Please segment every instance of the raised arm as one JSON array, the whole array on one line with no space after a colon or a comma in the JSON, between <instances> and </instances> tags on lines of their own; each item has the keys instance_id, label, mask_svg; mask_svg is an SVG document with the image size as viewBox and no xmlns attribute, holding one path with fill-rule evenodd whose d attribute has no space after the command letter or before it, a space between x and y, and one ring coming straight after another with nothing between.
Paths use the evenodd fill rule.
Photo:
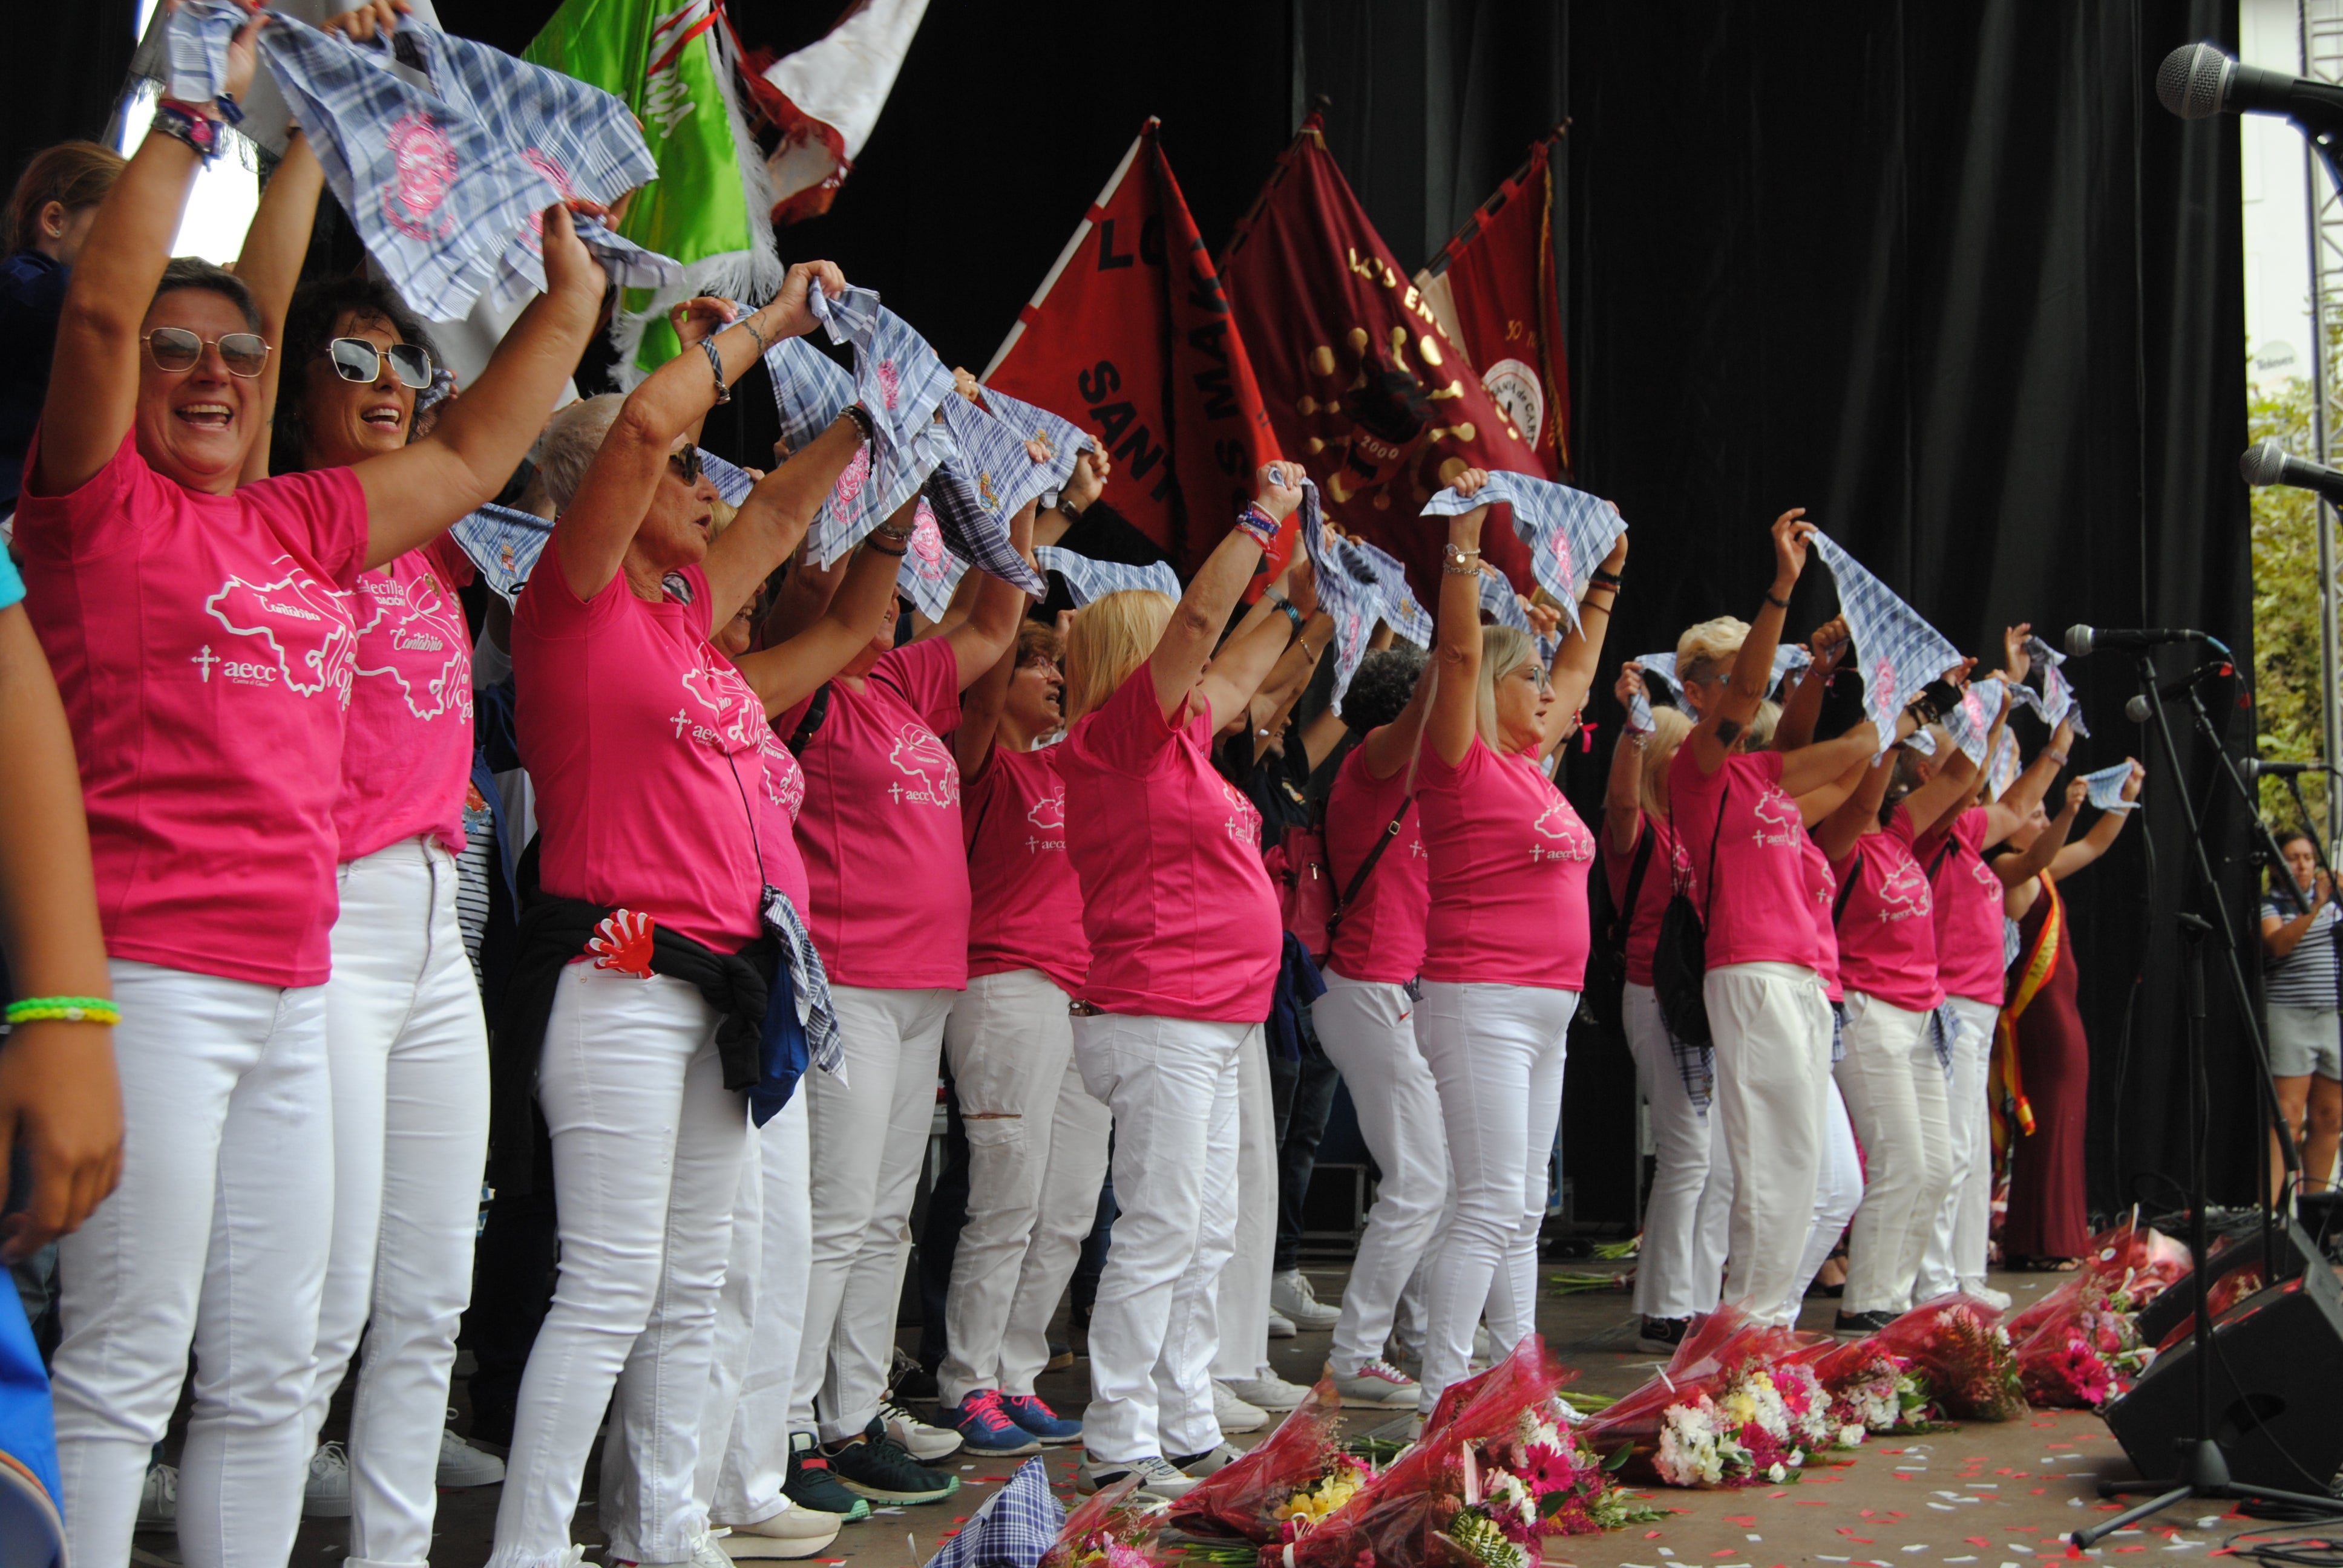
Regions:
<instances>
[{"instance_id":1,"label":"raised arm","mask_svg":"<svg viewBox=\"0 0 2343 1568\"><path fill-rule=\"evenodd\" d=\"M2080 807L2087 796L2087 786L2079 779L2069 781L2063 808L2026 850L1998 857L1992 867L2006 889L2018 889L2032 881L2042 870L2051 868L2056 857L2065 849Z\"/></svg>"},{"instance_id":2,"label":"raised arm","mask_svg":"<svg viewBox=\"0 0 2343 1568\"><path fill-rule=\"evenodd\" d=\"M2334 889L2330 873L2323 867L2315 871L2312 892L2307 907L2289 920L2268 913L2261 920L2261 936L2268 956L2274 960L2285 960L2316 923L2319 911L2333 900Z\"/></svg>"},{"instance_id":3,"label":"raised arm","mask_svg":"<svg viewBox=\"0 0 2343 1568\"><path fill-rule=\"evenodd\" d=\"M855 558L850 553L826 568L817 563L802 542L790 557L789 568L772 597L765 618L763 632L768 646L776 646L810 628L823 617Z\"/></svg>"},{"instance_id":4,"label":"raised arm","mask_svg":"<svg viewBox=\"0 0 2343 1568\"><path fill-rule=\"evenodd\" d=\"M964 691L1000 661L1004 652L1013 652L1018 625L1030 600L1025 591L986 572L978 589L969 616L943 634L957 657L959 684ZM1035 503L1029 503L1012 518L1010 527L1011 544L1031 565Z\"/></svg>"},{"instance_id":5,"label":"raised arm","mask_svg":"<svg viewBox=\"0 0 2343 1568\"><path fill-rule=\"evenodd\" d=\"M1186 588L1147 664L1166 720L1174 720L1194 698L1208 706L1215 728L1245 706L1283 648L1285 638L1254 638L1271 610L1265 594L1216 656L1215 642L1261 560L1267 540L1300 504L1302 494L1285 464L1265 464L1257 479L1257 497L1242 521L1221 540Z\"/></svg>"},{"instance_id":6,"label":"raised arm","mask_svg":"<svg viewBox=\"0 0 2343 1568\"><path fill-rule=\"evenodd\" d=\"M1450 518L1447 551L1436 614L1436 637L1432 667L1438 670L1426 737L1439 756L1453 767L1462 761L1477 732L1479 673L1483 657L1480 588L1480 540L1489 509L1485 504ZM1467 469L1456 477L1453 487L1467 498L1477 495L1488 477L1483 469Z\"/></svg>"},{"instance_id":7,"label":"raised arm","mask_svg":"<svg viewBox=\"0 0 2343 1568\"><path fill-rule=\"evenodd\" d=\"M1546 756L1576 728L1594 681L1619 589L1619 575L1628 553L1628 534L1623 530L1593 576L1580 602L1578 624L1559 646L1548 674L1555 699L1546 711L1545 733L1538 756Z\"/></svg>"},{"instance_id":8,"label":"raised arm","mask_svg":"<svg viewBox=\"0 0 2343 1568\"><path fill-rule=\"evenodd\" d=\"M838 592L819 619L784 642L741 656L736 665L761 700L769 718L777 717L805 699L870 643L882 617L891 612L900 557L866 543L853 552Z\"/></svg>"},{"instance_id":9,"label":"raised arm","mask_svg":"<svg viewBox=\"0 0 2343 1568\"><path fill-rule=\"evenodd\" d=\"M1790 594L1805 564L1815 526L1804 520L1804 508L1792 508L1778 517L1771 530L1776 565L1775 576L1736 658L1730 679L1685 742L1704 775L1717 772L1771 688L1774 653L1779 639ZM1812 783L1819 783L1840 769L1835 765L1816 774ZM1785 792L1798 793L1785 781Z\"/></svg>"},{"instance_id":10,"label":"raised arm","mask_svg":"<svg viewBox=\"0 0 2343 1568\"><path fill-rule=\"evenodd\" d=\"M1013 638L1010 646L988 670L962 692L960 722L953 733L955 760L964 779L974 777L990 755L1017 663L1017 649Z\"/></svg>"},{"instance_id":11,"label":"raised arm","mask_svg":"<svg viewBox=\"0 0 2343 1568\"><path fill-rule=\"evenodd\" d=\"M1810 743L1819 719L1829 676L1835 670L1850 644L1843 618L1835 618L1815 632L1809 641L1810 663L1796 678L1785 699L1775 729L1775 747L1785 753L1802 749Z\"/></svg>"},{"instance_id":12,"label":"raised arm","mask_svg":"<svg viewBox=\"0 0 2343 1568\"><path fill-rule=\"evenodd\" d=\"M1861 786L1871 770L1867 759L1859 759L1850 764L1837 779L1795 797L1800 811L1802 824L1811 829L1830 818Z\"/></svg>"},{"instance_id":13,"label":"raised arm","mask_svg":"<svg viewBox=\"0 0 2343 1568\"><path fill-rule=\"evenodd\" d=\"M425 544L500 492L533 442L596 327L606 281L602 269L577 238L568 209L555 206L544 214L542 247L548 287L518 317L466 397L449 401L428 437L352 466L367 504L367 566L379 566Z\"/></svg>"},{"instance_id":14,"label":"raised arm","mask_svg":"<svg viewBox=\"0 0 2343 1568\"><path fill-rule=\"evenodd\" d=\"M1879 750L1876 726L1866 719L1838 737L1784 753L1780 788L1786 793L1797 797L1829 784L1856 762L1868 763ZM1911 733L1915 721L1908 711L1898 718L1894 739L1899 742Z\"/></svg>"},{"instance_id":15,"label":"raised arm","mask_svg":"<svg viewBox=\"0 0 2343 1568\"><path fill-rule=\"evenodd\" d=\"M232 270L246 285L263 318L262 337L279 350L269 355L258 383L262 434L247 455L242 478L247 484L268 477L271 447L267 434L285 368L281 352L289 306L310 241L317 205L324 187L324 172L306 137L296 126L290 131L287 150L269 179Z\"/></svg>"},{"instance_id":16,"label":"raised arm","mask_svg":"<svg viewBox=\"0 0 2343 1568\"><path fill-rule=\"evenodd\" d=\"M146 136L99 206L73 270L56 332L53 367L40 425L37 455L27 487L42 495L61 496L80 488L111 459L133 427L144 354L141 332L202 159L195 150L158 127ZM241 98L253 75L259 15L237 32L229 50L225 88ZM216 121L217 110L203 105L203 111ZM228 475L221 489L232 487L235 476Z\"/></svg>"},{"instance_id":17,"label":"raised arm","mask_svg":"<svg viewBox=\"0 0 2343 1568\"><path fill-rule=\"evenodd\" d=\"M1948 815L1965 808L1980 769L1956 746L1950 748L1948 756L1940 757L1928 780L1913 789L1901 803L1914 826L1916 839L1936 828Z\"/></svg>"},{"instance_id":18,"label":"raised arm","mask_svg":"<svg viewBox=\"0 0 2343 1568\"><path fill-rule=\"evenodd\" d=\"M1073 473L1061 491L1059 503L1036 515L1034 542L1038 546L1054 546L1063 538L1081 514L1101 494L1111 470L1111 458L1102 450L1093 448L1079 454Z\"/></svg>"},{"instance_id":19,"label":"raised arm","mask_svg":"<svg viewBox=\"0 0 2343 1568\"><path fill-rule=\"evenodd\" d=\"M2121 834L2133 811L2129 809L2104 811L2081 841L2066 843L2052 859L2048 868L2055 879L2063 880L2098 859ZM2145 778L2145 768L2130 759L2133 771L2123 786L2122 799L2127 802L2136 800Z\"/></svg>"},{"instance_id":20,"label":"raised arm","mask_svg":"<svg viewBox=\"0 0 2343 1568\"><path fill-rule=\"evenodd\" d=\"M1878 810L1893 772L1892 752L1870 765L1843 802L1815 827L1813 834L1827 858L1835 863L1845 857L1863 835L1878 830Z\"/></svg>"},{"instance_id":21,"label":"raised arm","mask_svg":"<svg viewBox=\"0 0 2343 1568\"><path fill-rule=\"evenodd\" d=\"M1623 728L1614 746L1606 783L1604 808L1606 846L1616 854L1634 850L1642 831L1641 777L1645 733ZM1629 706L1633 697L1645 692L1639 664L1632 660L1624 663L1614 692L1623 708Z\"/></svg>"}]
</instances>

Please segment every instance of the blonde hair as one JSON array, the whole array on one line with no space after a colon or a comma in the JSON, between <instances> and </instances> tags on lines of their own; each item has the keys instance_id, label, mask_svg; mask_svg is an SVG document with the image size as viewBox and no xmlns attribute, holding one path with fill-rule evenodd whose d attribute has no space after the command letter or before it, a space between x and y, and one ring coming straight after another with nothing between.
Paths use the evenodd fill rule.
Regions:
<instances>
[{"instance_id":1,"label":"blonde hair","mask_svg":"<svg viewBox=\"0 0 2343 1568\"><path fill-rule=\"evenodd\" d=\"M1771 749L1782 711L1781 705L1769 698L1760 700L1745 729L1747 750L1757 751Z\"/></svg>"},{"instance_id":2,"label":"blonde hair","mask_svg":"<svg viewBox=\"0 0 2343 1568\"><path fill-rule=\"evenodd\" d=\"M1531 635L1513 627L1491 626L1482 628L1483 649L1478 679L1476 710L1478 729L1482 739L1493 751L1500 749L1495 706L1495 683L1524 665L1536 659L1536 642Z\"/></svg>"},{"instance_id":3,"label":"blonde hair","mask_svg":"<svg viewBox=\"0 0 2343 1568\"><path fill-rule=\"evenodd\" d=\"M1081 718L1101 708L1125 679L1149 659L1169 622L1176 604L1170 597L1153 590L1136 589L1109 593L1076 610L1067 635L1064 654L1064 719L1069 730Z\"/></svg>"},{"instance_id":4,"label":"blonde hair","mask_svg":"<svg viewBox=\"0 0 2343 1568\"><path fill-rule=\"evenodd\" d=\"M710 513L709 529L709 538L711 542L727 529L735 519L737 509L732 504L719 498L710 503Z\"/></svg>"},{"instance_id":5,"label":"blonde hair","mask_svg":"<svg viewBox=\"0 0 2343 1568\"><path fill-rule=\"evenodd\" d=\"M1676 648L1677 673L1680 683L1693 674L1698 665L1729 666L1736 658L1751 629L1750 624L1727 615L1702 622L1686 629L1680 637Z\"/></svg>"},{"instance_id":6,"label":"blonde hair","mask_svg":"<svg viewBox=\"0 0 2343 1568\"><path fill-rule=\"evenodd\" d=\"M1638 788L1640 807L1646 816L1661 815L1664 809L1660 799L1661 787L1679 749L1693 729L1692 719L1684 710L1670 707L1654 707L1653 710L1654 728L1644 742Z\"/></svg>"}]
</instances>

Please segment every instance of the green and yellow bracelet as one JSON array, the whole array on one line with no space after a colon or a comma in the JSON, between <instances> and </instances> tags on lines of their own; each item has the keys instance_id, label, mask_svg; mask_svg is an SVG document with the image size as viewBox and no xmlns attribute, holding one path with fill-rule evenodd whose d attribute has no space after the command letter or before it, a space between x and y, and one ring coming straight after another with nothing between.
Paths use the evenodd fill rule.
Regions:
<instances>
[{"instance_id":1,"label":"green and yellow bracelet","mask_svg":"<svg viewBox=\"0 0 2343 1568\"><path fill-rule=\"evenodd\" d=\"M100 997L65 997L26 998L8 1003L5 1010L6 1020L11 1026L36 1021L57 1020L116 1025L122 1020L118 1007L111 1000Z\"/></svg>"}]
</instances>

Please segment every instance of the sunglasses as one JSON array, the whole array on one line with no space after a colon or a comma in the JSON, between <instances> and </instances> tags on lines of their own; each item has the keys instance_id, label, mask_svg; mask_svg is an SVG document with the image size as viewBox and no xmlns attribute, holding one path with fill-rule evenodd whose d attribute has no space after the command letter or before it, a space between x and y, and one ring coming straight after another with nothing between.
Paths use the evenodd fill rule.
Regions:
<instances>
[{"instance_id":1,"label":"sunglasses","mask_svg":"<svg viewBox=\"0 0 2343 1568\"><path fill-rule=\"evenodd\" d=\"M696 485L700 476L699 450L696 446L689 445L668 455L668 460L686 485Z\"/></svg>"},{"instance_id":2,"label":"sunglasses","mask_svg":"<svg viewBox=\"0 0 2343 1568\"><path fill-rule=\"evenodd\" d=\"M142 338L158 369L174 374L188 372L198 364L206 347L217 347L226 367L234 376L245 378L257 377L263 371L270 347L257 334L244 332L228 333L217 339L206 339L192 330L174 327L154 328Z\"/></svg>"},{"instance_id":3,"label":"sunglasses","mask_svg":"<svg viewBox=\"0 0 2343 1568\"><path fill-rule=\"evenodd\" d=\"M327 355L338 377L353 383L372 383L380 377L383 360L387 359L397 380L410 389L420 390L429 387L434 365L429 351L418 345L400 344L383 349L366 338L343 337L330 340Z\"/></svg>"}]
</instances>

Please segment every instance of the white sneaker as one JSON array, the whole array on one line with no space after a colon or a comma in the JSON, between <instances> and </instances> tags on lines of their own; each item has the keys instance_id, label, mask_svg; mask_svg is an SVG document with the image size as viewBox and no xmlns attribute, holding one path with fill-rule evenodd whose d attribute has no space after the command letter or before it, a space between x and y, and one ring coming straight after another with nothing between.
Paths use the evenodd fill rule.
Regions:
<instances>
[{"instance_id":1,"label":"white sneaker","mask_svg":"<svg viewBox=\"0 0 2343 1568\"><path fill-rule=\"evenodd\" d=\"M1414 1410L1419 1402L1420 1388L1418 1382L1387 1361L1376 1358L1363 1364L1356 1375L1346 1376L1334 1372L1330 1362L1327 1370L1343 1406Z\"/></svg>"},{"instance_id":2,"label":"white sneaker","mask_svg":"<svg viewBox=\"0 0 2343 1568\"><path fill-rule=\"evenodd\" d=\"M351 1479L347 1451L342 1443L335 1442L321 1444L314 1452L308 1465L304 1492L302 1516L312 1519L347 1517L351 1512Z\"/></svg>"},{"instance_id":3,"label":"white sneaker","mask_svg":"<svg viewBox=\"0 0 2343 1568\"><path fill-rule=\"evenodd\" d=\"M1086 1453L1076 1475L1077 1491L1088 1495L1135 1473L1140 1479L1138 1493L1173 1501L1199 1484L1196 1480L1158 1455L1130 1462L1103 1462Z\"/></svg>"},{"instance_id":4,"label":"white sneaker","mask_svg":"<svg viewBox=\"0 0 2343 1568\"><path fill-rule=\"evenodd\" d=\"M1484 1325L1476 1324L1473 1338L1473 1359L1484 1368L1494 1363L1496 1356L1492 1339Z\"/></svg>"},{"instance_id":5,"label":"white sneaker","mask_svg":"<svg viewBox=\"0 0 2343 1568\"><path fill-rule=\"evenodd\" d=\"M157 1463L149 1467L143 1483L136 1517L136 1529L173 1529L176 1525L177 1471L174 1466Z\"/></svg>"},{"instance_id":6,"label":"white sneaker","mask_svg":"<svg viewBox=\"0 0 2343 1568\"><path fill-rule=\"evenodd\" d=\"M1270 1339L1290 1339L1297 1336L1298 1331L1296 1324L1290 1319L1272 1308L1269 1314L1266 1337Z\"/></svg>"},{"instance_id":7,"label":"white sneaker","mask_svg":"<svg viewBox=\"0 0 2343 1568\"><path fill-rule=\"evenodd\" d=\"M1175 1465L1182 1473L1199 1482L1246 1457L1244 1452L1223 1442L1204 1453L1179 1460Z\"/></svg>"},{"instance_id":8,"label":"white sneaker","mask_svg":"<svg viewBox=\"0 0 2343 1568\"><path fill-rule=\"evenodd\" d=\"M505 1479L506 1468L503 1460L473 1445L451 1430L444 1428L435 1477L437 1487L451 1489L468 1489L500 1483Z\"/></svg>"},{"instance_id":9,"label":"white sneaker","mask_svg":"<svg viewBox=\"0 0 2343 1568\"><path fill-rule=\"evenodd\" d=\"M1213 1405L1216 1422L1223 1432L1247 1432L1259 1430L1268 1423L1269 1416L1266 1410L1240 1397L1229 1381L1215 1379L1212 1382Z\"/></svg>"},{"instance_id":10,"label":"white sneaker","mask_svg":"<svg viewBox=\"0 0 2343 1568\"><path fill-rule=\"evenodd\" d=\"M1272 1274L1272 1311L1292 1321L1299 1329L1315 1332L1330 1331L1340 1322L1340 1306L1319 1302L1308 1280L1298 1269Z\"/></svg>"},{"instance_id":11,"label":"white sneaker","mask_svg":"<svg viewBox=\"0 0 2343 1568\"><path fill-rule=\"evenodd\" d=\"M1272 1412L1284 1412L1297 1408L1310 1393L1309 1388L1282 1380L1270 1367L1262 1366L1252 1379L1228 1380L1226 1386L1241 1400Z\"/></svg>"},{"instance_id":12,"label":"white sneaker","mask_svg":"<svg viewBox=\"0 0 2343 1568\"><path fill-rule=\"evenodd\" d=\"M1963 1292L1993 1307L1997 1311L2006 1312L2013 1302L2013 1298L2009 1293L1992 1288L1982 1281L1964 1281L1959 1287Z\"/></svg>"},{"instance_id":13,"label":"white sneaker","mask_svg":"<svg viewBox=\"0 0 2343 1568\"><path fill-rule=\"evenodd\" d=\"M732 1525L721 1546L732 1562L803 1558L827 1548L838 1534L841 1524L840 1516L821 1513L787 1503L780 1512L753 1523Z\"/></svg>"},{"instance_id":14,"label":"white sneaker","mask_svg":"<svg viewBox=\"0 0 2343 1568\"><path fill-rule=\"evenodd\" d=\"M957 1452L963 1445L963 1439L959 1432L922 1422L900 1405L882 1402L880 1412L890 1435L922 1463Z\"/></svg>"}]
</instances>

